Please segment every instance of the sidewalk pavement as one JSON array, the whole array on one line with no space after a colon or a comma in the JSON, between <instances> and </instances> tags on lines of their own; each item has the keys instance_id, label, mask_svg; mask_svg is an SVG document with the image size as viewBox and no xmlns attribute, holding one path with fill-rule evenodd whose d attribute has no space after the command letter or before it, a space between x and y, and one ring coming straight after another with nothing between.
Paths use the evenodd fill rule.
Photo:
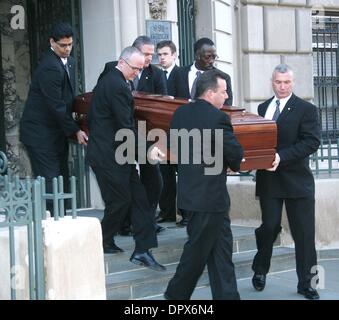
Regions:
<instances>
[{"instance_id":1,"label":"sidewalk pavement","mask_svg":"<svg viewBox=\"0 0 339 320\"><path fill-rule=\"evenodd\" d=\"M295 269L285 270L285 271L269 273L267 276L266 287L263 291L259 292L254 289L251 282L251 277L239 279L237 280L239 293L242 300L306 300L303 296L297 293L297 278ZM318 289L317 289L320 296L320 300L339 300L339 255L338 258L318 259L318 265L323 267L324 273L323 281ZM209 286L196 288L192 296L191 300L212 300L211 291ZM146 300L164 300L163 296L155 296L154 297L150 297Z\"/></svg>"},{"instance_id":2,"label":"sidewalk pavement","mask_svg":"<svg viewBox=\"0 0 339 320\"><path fill-rule=\"evenodd\" d=\"M303 296L297 293L297 282L296 269L271 273L267 275L266 287L264 291L259 292L254 289L251 282L251 277L237 280L239 293L242 300L306 300ZM320 259L318 261L318 265L324 267L324 283L317 289L320 296L320 300L339 300L339 256L338 258ZM197 288L192 296L192 300L211 300L211 295L210 286L202 288Z\"/></svg>"}]
</instances>

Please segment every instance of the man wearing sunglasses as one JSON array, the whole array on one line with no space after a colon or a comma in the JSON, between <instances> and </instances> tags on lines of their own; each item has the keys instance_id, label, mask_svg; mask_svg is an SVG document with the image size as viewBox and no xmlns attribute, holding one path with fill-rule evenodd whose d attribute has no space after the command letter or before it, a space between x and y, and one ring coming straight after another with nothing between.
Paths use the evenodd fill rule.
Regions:
<instances>
[{"instance_id":1,"label":"man wearing sunglasses","mask_svg":"<svg viewBox=\"0 0 339 320\"><path fill-rule=\"evenodd\" d=\"M34 73L25 107L20 124L20 140L25 146L29 156L33 172L35 176L41 176L46 178L46 188L47 192L52 192L52 178L62 175L64 179L66 189L68 185L68 138L73 135L76 135L78 142L83 145L87 144L87 135L78 126L72 117L72 106L75 90L75 62L74 58L70 56L73 44L73 32L71 26L66 23L60 23L54 27L50 37L50 48L43 57ZM47 208L53 216L53 206L52 201L47 201Z\"/></svg>"}]
</instances>

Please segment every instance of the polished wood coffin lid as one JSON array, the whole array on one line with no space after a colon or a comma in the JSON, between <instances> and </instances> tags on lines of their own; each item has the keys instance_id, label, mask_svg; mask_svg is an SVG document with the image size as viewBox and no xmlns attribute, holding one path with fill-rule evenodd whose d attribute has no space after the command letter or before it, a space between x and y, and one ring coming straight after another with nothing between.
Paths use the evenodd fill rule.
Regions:
<instances>
[{"instance_id":1,"label":"polished wood coffin lid","mask_svg":"<svg viewBox=\"0 0 339 320\"><path fill-rule=\"evenodd\" d=\"M244 157L245 161L241 164L241 170L244 171L258 169L266 169L271 167L273 162L276 150L277 130L275 122L245 111L245 109L226 106L220 109L228 114L232 123L235 135L242 146L244 150ZM135 103L135 117L138 121L142 120L146 121L148 130L155 128L159 128L167 131L174 111L181 105L187 104L189 100L167 96L155 95L139 92L133 92ZM79 124L82 130L88 132L87 119L87 113L89 109L92 95L92 92L76 96L73 110L75 117Z\"/></svg>"}]
</instances>

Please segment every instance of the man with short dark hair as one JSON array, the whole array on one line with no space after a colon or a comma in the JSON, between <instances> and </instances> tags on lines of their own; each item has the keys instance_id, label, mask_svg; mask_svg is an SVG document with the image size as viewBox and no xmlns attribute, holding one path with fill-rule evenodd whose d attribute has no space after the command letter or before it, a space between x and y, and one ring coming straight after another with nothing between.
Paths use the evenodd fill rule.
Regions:
<instances>
[{"instance_id":1,"label":"man with short dark hair","mask_svg":"<svg viewBox=\"0 0 339 320\"><path fill-rule=\"evenodd\" d=\"M163 187L159 202L160 213L157 219L157 223L172 222L176 221L176 215L177 211L176 206L176 164L163 163L160 165L160 169L163 180ZM169 95L176 97L181 95L181 84L179 71L179 67L176 65L177 51L175 44L170 40L165 40L157 43L157 53L160 65L165 74L167 81L167 89ZM180 210L178 212L180 215Z\"/></svg>"},{"instance_id":2,"label":"man with short dark hair","mask_svg":"<svg viewBox=\"0 0 339 320\"><path fill-rule=\"evenodd\" d=\"M234 171L238 171L243 157L243 151L241 146L235 138L230 120L226 113L219 110L227 97L225 75L218 70L208 70L198 78L196 89L196 101L180 107L175 111L170 126L172 135L173 131L200 132L198 139L202 147L199 151L193 143L189 142L187 146L183 146L183 139L179 139L172 144L173 139L171 135L171 151L174 155L178 149L178 207L184 209L189 218L187 228L188 238L174 276L169 282L165 295L165 299L182 300L189 300L200 277L207 265L213 299L221 300L232 299L239 299L232 255L233 242L229 215L230 201L226 185L228 166ZM205 171L211 169L211 163L207 164L204 150L218 150L221 154L215 161L221 164L218 170L208 175ZM204 135L206 129L210 135Z\"/></svg>"},{"instance_id":3,"label":"man with short dark hair","mask_svg":"<svg viewBox=\"0 0 339 320\"><path fill-rule=\"evenodd\" d=\"M183 94L180 95L180 97L191 99L195 99L195 84L199 76L205 71L215 69L214 64L217 57L216 48L214 43L211 39L207 38L201 38L195 42L194 47L194 55L195 61L189 66L181 67L182 88ZM233 96L230 76L224 72L227 85L227 93L228 97L224 103L225 105L232 106L233 102Z\"/></svg>"},{"instance_id":4,"label":"man with short dark hair","mask_svg":"<svg viewBox=\"0 0 339 320\"><path fill-rule=\"evenodd\" d=\"M178 96L183 98L190 99L195 99L196 93L196 83L198 79L205 71L212 70L219 70L214 67L215 61L217 57L216 48L214 43L211 39L207 38L201 38L195 42L194 46L194 50L195 60L191 65L182 67L179 68L180 90ZM230 76L224 72L224 76L226 80L227 88L227 97L224 102L225 105L231 106L233 102L233 96ZM178 226L183 226L183 227L187 225L187 218L185 212L182 208L178 207L182 215L183 219L178 222Z\"/></svg>"},{"instance_id":5,"label":"man with short dark hair","mask_svg":"<svg viewBox=\"0 0 339 320\"><path fill-rule=\"evenodd\" d=\"M72 106L75 93L75 62L74 58L70 56L73 45L73 31L70 25L66 23L60 23L54 27L49 39L50 43L50 48L43 57L33 75L31 84L26 103L20 123L20 140L25 146L29 156L33 172L35 176L41 176L46 178L46 189L48 193L52 192L52 179L60 175L64 178L66 191L67 190L69 173L68 170L68 138L73 135L76 135L78 143L86 145L88 139L86 134L81 130L72 117ZM53 206L51 201L47 201L47 208L53 216Z\"/></svg>"}]
</instances>

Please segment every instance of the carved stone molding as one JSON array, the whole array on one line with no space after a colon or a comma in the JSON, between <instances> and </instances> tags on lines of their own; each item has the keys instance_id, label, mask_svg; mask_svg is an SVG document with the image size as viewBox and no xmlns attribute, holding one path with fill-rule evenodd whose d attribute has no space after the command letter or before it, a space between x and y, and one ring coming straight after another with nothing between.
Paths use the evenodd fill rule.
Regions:
<instances>
[{"instance_id":1,"label":"carved stone molding","mask_svg":"<svg viewBox=\"0 0 339 320\"><path fill-rule=\"evenodd\" d=\"M155 20L163 20L167 18L167 0L148 0L149 6L149 10L151 18Z\"/></svg>"}]
</instances>

